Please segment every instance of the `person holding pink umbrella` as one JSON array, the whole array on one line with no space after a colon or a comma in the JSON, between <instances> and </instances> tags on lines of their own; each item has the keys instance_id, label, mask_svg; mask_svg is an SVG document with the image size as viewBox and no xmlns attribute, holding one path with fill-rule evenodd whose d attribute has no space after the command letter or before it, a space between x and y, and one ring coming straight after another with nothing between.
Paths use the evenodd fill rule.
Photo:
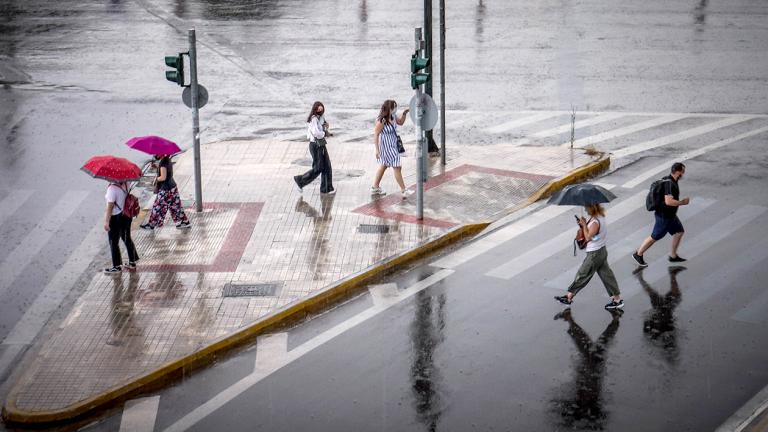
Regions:
<instances>
[{"instance_id":1,"label":"person holding pink umbrella","mask_svg":"<svg viewBox=\"0 0 768 432\"><path fill-rule=\"evenodd\" d=\"M157 227L163 226L166 213L170 212L177 228L186 229L191 227L189 220L183 209L176 183L173 179L173 169L170 157L181 151L177 144L158 136L143 136L130 139L126 144L130 148L153 155L156 162L158 174L155 185L157 194L150 213L149 221L139 226L143 229L151 230Z\"/></svg>"}]
</instances>

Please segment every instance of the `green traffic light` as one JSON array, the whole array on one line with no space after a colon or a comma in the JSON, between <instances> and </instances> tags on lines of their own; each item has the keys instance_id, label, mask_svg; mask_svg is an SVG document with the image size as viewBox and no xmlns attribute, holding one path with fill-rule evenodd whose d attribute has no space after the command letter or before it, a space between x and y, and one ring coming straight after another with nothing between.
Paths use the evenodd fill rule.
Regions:
<instances>
[{"instance_id":1,"label":"green traffic light","mask_svg":"<svg viewBox=\"0 0 768 432\"><path fill-rule=\"evenodd\" d=\"M411 59L411 72L415 74L419 71L429 66L431 60L427 58L421 58L414 54Z\"/></svg>"},{"instance_id":2,"label":"green traffic light","mask_svg":"<svg viewBox=\"0 0 768 432\"><path fill-rule=\"evenodd\" d=\"M411 85L412 89L416 89L419 86L427 83L430 79L430 74L424 73L418 73L414 74L411 74Z\"/></svg>"},{"instance_id":3,"label":"green traffic light","mask_svg":"<svg viewBox=\"0 0 768 432\"><path fill-rule=\"evenodd\" d=\"M183 53L181 53L177 56L165 56L164 59L166 65L177 70L173 71L166 71L166 79L169 81L174 82L181 86L184 86L184 68Z\"/></svg>"}]
</instances>

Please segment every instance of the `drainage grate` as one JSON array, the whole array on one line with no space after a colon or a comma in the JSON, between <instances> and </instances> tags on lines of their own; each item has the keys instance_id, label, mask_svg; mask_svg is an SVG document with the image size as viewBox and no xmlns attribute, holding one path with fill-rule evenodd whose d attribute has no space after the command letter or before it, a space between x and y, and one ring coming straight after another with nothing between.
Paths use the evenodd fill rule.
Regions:
<instances>
[{"instance_id":1,"label":"drainage grate","mask_svg":"<svg viewBox=\"0 0 768 432\"><path fill-rule=\"evenodd\" d=\"M358 228L358 232L362 233L371 234L385 234L390 232L390 226L385 224L360 224Z\"/></svg>"},{"instance_id":2,"label":"drainage grate","mask_svg":"<svg viewBox=\"0 0 768 432\"><path fill-rule=\"evenodd\" d=\"M279 283L247 284L231 284L225 284L223 291L223 297L246 297L269 296L275 296Z\"/></svg>"}]
</instances>

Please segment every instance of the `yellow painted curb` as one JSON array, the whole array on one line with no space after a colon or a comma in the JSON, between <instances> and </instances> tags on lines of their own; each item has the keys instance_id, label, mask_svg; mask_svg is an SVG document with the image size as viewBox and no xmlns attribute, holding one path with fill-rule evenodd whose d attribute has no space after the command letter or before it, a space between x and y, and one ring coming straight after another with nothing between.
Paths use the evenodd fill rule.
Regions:
<instances>
[{"instance_id":1,"label":"yellow painted curb","mask_svg":"<svg viewBox=\"0 0 768 432\"><path fill-rule=\"evenodd\" d=\"M17 393L15 385L9 395L1 414L5 421L12 424L43 425L74 420L96 410L116 405L138 395L158 388L163 384L185 375L191 371L212 363L220 356L254 340L257 336L292 323L356 293L372 280L397 267L407 264L464 238L474 236L486 228L491 223L467 224L456 228L433 240L348 277L305 299L266 316L260 320L189 355L165 364L153 371L95 396L60 410L31 412L18 409L15 404ZM598 160L577 169L565 176L547 183L526 201L513 208L517 210L548 196L565 186L596 175L608 169L610 162L609 155L603 153Z\"/></svg>"},{"instance_id":2,"label":"yellow painted curb","mask_svg":"<svg viewBox=\"0 0 768 432\"><path fill-rule=\"evenodd\" d=\"M310 297L268 315L260 320L189 355L165 364L153 371L95 396L72 405L60 410L31 412L18 409L15 403L17 392L15 386L9 395L2 412L3 419L7 422L15 424L38 425L58 423L75 419L97 409L109 407L129 399L138 394L158 388L162 384L182 376L195 369L213 362L221 355L253 340L257 336L275 328L291 323L357 292L373 279L395 268L409 263L440 248L450 245L463 238L473 236L487 227L490 223L479 223L460 226L433 240L389 259L342 280Z\"/></svg>"}]
</instances>

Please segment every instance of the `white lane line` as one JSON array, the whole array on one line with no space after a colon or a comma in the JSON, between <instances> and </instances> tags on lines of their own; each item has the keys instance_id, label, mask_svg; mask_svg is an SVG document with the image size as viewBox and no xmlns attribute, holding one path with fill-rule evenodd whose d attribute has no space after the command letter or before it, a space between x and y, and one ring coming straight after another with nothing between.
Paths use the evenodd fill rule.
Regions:
<instances>
[{"instance_id":1,"label":"white lane line","mask_svg":"<svg viewBox=\"0 0 768 432\"><path fill-rule=\"evenodd\" d=\"M8 218L14 214L32 195L34 191L21 189L19 190L14 190L7 195L0 203L0 226L4 224Z\"/></svg>"},{"instance_id":2,"label":"white lane line","mask_svg":"<svg viewBox=\"0 0 768 432\"><path fill-rule=\"evenodd\" d=\"M731 126L743 122L753 119L752 117L742 116L738 116L724 119L713 123L707 124L683 131L671 135L663 136L653 140L622 148L612 152L612 156L617 159L670 144L715 131L715 130Z\"/></svg>"},{"instance_id":3,"label":"white lane line","mask_svg":"<svg viewBox=\"0 0 768 432\"><path fill-rule=\"evenodd\" d=\"M690 259L706 252L710 247L717 247L717 244L761 215L768 209L760 206L748 205L738 209L732 214L722 219L707 229L697 234L691 239L688 234L683 238L681 255ZM649 267L643 270L643 277L651 285L667 275L667 270L670 264L667 259L667 255L665 252L661 257L649 263ZM619 285L624 297L628 298L640 292L640 287L633 275L621 281Z\"/></svg>"},{"instance_id":4,"label":"white lane line","mask_svg":"<svg viewBox=\"0 0 768 432\"><path fill-rule=\"evenodd\" d=\"M287 365L352 328L380 314L399 302L404 300L450 276L454 271L446 269L436 273L400 292L397 298L397 302L388 302L379 306L374 306L329 329L287 353L283 366ZM266 372L255 370L253 373L224 390L165 429L166 432L180 432L185 431L247 390L268 376L275 371Z\"/></svg>"},{"instance_id":5,"label":"white lane line","mask_svg":"<svg viewBox=\"0 0 768 432\"><path fill-rule=\"evenodd\" d=\"M375 306L380 306L385 305L393 301L397 301L398 294L398 287L396 283L386 283L388 284L373 285L369 286L368 290L371 295L373 302Z\"/></svg>"},{"instance_id":6,"label":"white lane line","mask_svg":"<svg viewBox=\"0 0 768 432\"><path fill-rule=\"evenodd\" d=\"M624 116L624 113L606 113L589 118L583 119L576 118L575 130L585 127L613 120ZM559 135L565 133L569 133L571 129L570 120L569 123L550 129L531 134L532 137L539 138L545 138Z\"/></svg>"},{"instance_id":7,"label":"white lane line","mask_svg":"<svg viewBox=\"0 0 768 432\"><path fill-rule=\"evenodd\" d=\"M574 147L580 148L611 139L627 135L666 124L674 122L690 116L686 114L675 114L671 115L667 115L638 123L636 123L615 129L603 132L576 140L574 142ZM561 146L570 146L570 142L566 142Z\"/></svg>"},{"instance_id":8,"label":"white lane line","mask_svg":"<svg viewBox=\"0 0 768 432\"><path fill-rule=\"evenodd\" d=\"M56 273L20 319L4 339L3 345L22 344L30 344L41 330L52 314L66 297L79 277L87 268L103 245L107 243L106 233L101 225L97 225L87 234L85 238Z\"/></svg>"},{"instance_id":9,"label":"white lane line","mask_svg":"<svg viewBox=\"0 0 768 432\"><path fill-rule=\"evenodd\" d=\"M576 228L565 231L534 248L487 272L487 276L505 279L510 279L532 267L564 249L572 247L572 242ZM609 222L615 223L630 214L641 209L644 211L645 191L641 191L619 203L609 210Z\"/></svg>"},{"instance_id":10,"label":"white lane line","mask_svg":"<svg viewBox=\"0 0 768 432\"><path fill-rule=\"evenodd\" d=\"M160 395L127 401L123 411L119 432L150 432L154 430L160 399Z\"/></svg>"},{"instance_id":11,"label":"white lane line","mask_svg":"<svg viewBox=\"0 0 768 432\"><path fill-rule=\"evenodd\" d=\"M733 315L731 319L747 323L757 324L761 324L768 320L768 291L764 291L763 293L754 298L750 299L749 305L743 308Z\"/></svg>"},{"instance_id":12,"label":"white lane line","mask_svg":"<svg viewBox=\"0 0 768 432\"><path fill-rule=\"evenodd\" d=\"M24 269L40 252L70 215L74 212L87 197L90 192L82 191L69 191L64 194L41 222L36 225L24 239L8 256L0 265L0 299L4 295L14 281Z\"/></svg>"},{"instance_id":13,"label":"white lane line","mask_svg":"<svg viewBox=\"0 0 768 432\"><path fill-rule=\"evenodd\" d=\"M620 240L616 241L609 241L608 250L608 261L610 265L624 259L636 249L644 239L650 235L653 224L651 223L646 225L627 236L622 236ZM545 283L545 286L556 289L567 290L581 264L579 263L570 269L562 273L557 277ZM680 218L686 221L702 211L716 202L716 200L695 197L692 201L691 204L685 207L685 214ZM609 238L612 236L609 230ZM653 214L649 213L652 219Z\"/></svg>"},{"instance_id":14,"label":"white lane line","mask_svg":"<svg viewBox=\"0 0 768 432\"><path fill-rule=\"evenodd\" d=\"M270 334L257 337L256 350L256 355L254 371L269 372L279 369L285 362L288 350L288 333L283 332L281 333Z\"/></svg>"},{"instance_id":15,"label":"white lane line","mask_svg":"<svg viewBox=\"0 0 768 432\"><path fill-rule=\"evenodd\" d=\"M695 150L684 153L674 158L667 159L665 162L645 171L623 184L623 188L633 188L639 184L646 181L655 175L662 172L668 171L673 163L679 161L684 161L689 160L721 147L734 143L753 136L768 132L768 126L761 128L726 139L720 141Z\"/></svg>"},{"instance_id":16,"label":"white lane line","mask_svg":"<svg viewBox=\"0 0 768 432\"><path fill-rule=\"evenodd\" d=\"M498 125L486 129L487 133L496 134L507 132L513 129L539 122L544 120L562 115L560 112L541 112L532 115L517 119Z\"/></svg>"},{"instance_id":17,"label":"white lane line","mask_svg":"<svg viewBox=\"0 0 768 432\"><path fill-rule=\"evenodd\" d=\"M744 432L749 425L768 408L768 385L756 394L714 431L717 432ZM754 427L749 430L755 432Z\"/></svg>"},{"instance_id":18,"label":"white lane line","mask_svg":"<svg viewBox=\"0 0 768 432\"><path fill-rule=\"evenodd\" d=\"M711 269L711 273L707 275L707 278L698 283L678 308L684 311L692 311L709 300L719 293L731 287L736 279L753 269L762 262L768 259L768 239L761 239L758 243L724 263L716 269Z\"/></svg>"}]
</instances>

